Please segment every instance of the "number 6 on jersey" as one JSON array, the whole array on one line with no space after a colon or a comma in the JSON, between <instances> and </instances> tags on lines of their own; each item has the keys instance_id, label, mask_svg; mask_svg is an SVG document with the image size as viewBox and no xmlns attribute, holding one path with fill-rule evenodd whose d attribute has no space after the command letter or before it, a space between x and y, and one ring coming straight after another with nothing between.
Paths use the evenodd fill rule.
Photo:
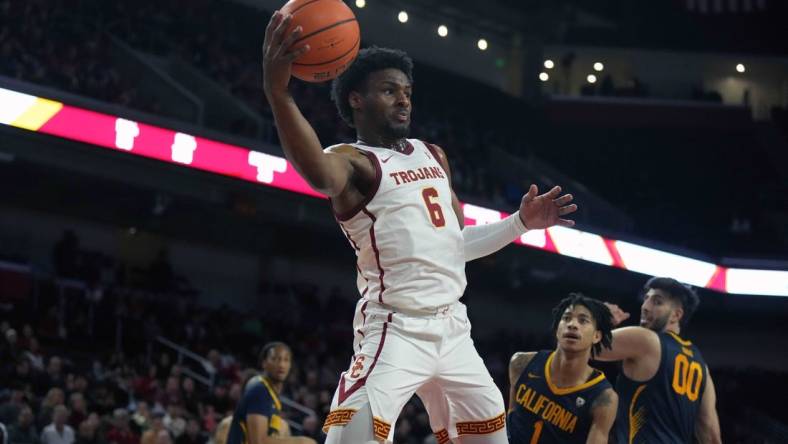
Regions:
<instances>
[{"instance_id":1,"label":"number 6 on jersey","mask_svg":"<svg viewBox=\"0 0 788 444\"><path fill-rule=\"evenodd\" d=\"M422 197L425 203L431 221L434 226L440 228L445 226L446 224L445 218L441 207L438 201L438 192L434 187L429 187L422 190Z\"/></svg>"}]
</instances>

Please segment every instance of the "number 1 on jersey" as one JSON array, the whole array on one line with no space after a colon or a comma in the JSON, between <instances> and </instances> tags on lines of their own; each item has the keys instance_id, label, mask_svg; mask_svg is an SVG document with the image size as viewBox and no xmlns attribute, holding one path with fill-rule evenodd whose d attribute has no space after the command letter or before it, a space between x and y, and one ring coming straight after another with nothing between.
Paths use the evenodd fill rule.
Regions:
<instances>
[{"instance_id":1,"label":"number 1 on jersey","mask_svg":"<svg viewBox=\"0 0 788 444\"><path fill-rule=\"evenodd\" d=\"M446 226L446 221L441 207L437 199L439 195L437 190L432 187L422 189L422 197L425 203L431 221L434 226L440 228Z\"/></svg>"},{"instance_id":2,"label":"number 1 on jersey","mask_svg":"<svg viewBox=\"0 0 788 444\"><path fill-rule=\"evenodd\" d=\"M542 430L543 426L543 422L544 421L540 420L535 423L534 424L534 431L531 438L530 443L531 444L537 444L541 435Z\"/></svg>"}]
</instances>

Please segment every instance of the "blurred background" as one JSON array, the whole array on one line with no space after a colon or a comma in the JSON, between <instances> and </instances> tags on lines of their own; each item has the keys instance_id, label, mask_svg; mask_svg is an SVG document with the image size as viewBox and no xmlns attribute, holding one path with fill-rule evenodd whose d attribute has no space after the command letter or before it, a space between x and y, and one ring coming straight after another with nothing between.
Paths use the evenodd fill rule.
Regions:
<instances>
[{"instance_id":1,"label":"blurred background","mask_svg":"<svg viewBox=\"0 0 788 444\"><path fill-rule=\"evenodd\" d=\"M70 423L80 444L200 444L212 442L215 425L236 407L244 371L255 365L256 352L268 340L284 340L293 347L295 364L285 391L287 418L295 432L321 439L320 429L341 371L350 364L355 287L354 253L338 229L326 201L298 193L273 156L283 156L261 86L260 51L265 24L280 2L265 0L27 0L0 0L0 251L0 423L10 444L49 444L40 432L55 420ZM656 2L553 0L355 0L349 3L361 24L363 45L394 46L408 51L416 61L412 136L441 145L449 154L455 190L465 204L512 213L528 185L562 185L580 203L576 227L589 235L571 252L515 246L467 265L469 285L465 297L479 350L500 388L507 394L506 367L513 351L551 348L550 309L571 290L618 303L638 317L638 292L652 270L581 259L602 236L691 259L665 264L709 265L711 272L697 283L703 303L685 334L700 346L715 378L724 441L739 443L788 443L787 385L788 361L782 342L788 309L788 253L788 3L776 0L672 0ZM292 93L325 145L355 140L329 100L328 86L291 81ZM396 443L433 443L424 409L414 397L396 425ZM197 150L241 153L246 173L229 167L215 175ZM602 367L613 380L617 367ZM730 270L761 270L734 276Z\"/></svg>"}]
</instances>

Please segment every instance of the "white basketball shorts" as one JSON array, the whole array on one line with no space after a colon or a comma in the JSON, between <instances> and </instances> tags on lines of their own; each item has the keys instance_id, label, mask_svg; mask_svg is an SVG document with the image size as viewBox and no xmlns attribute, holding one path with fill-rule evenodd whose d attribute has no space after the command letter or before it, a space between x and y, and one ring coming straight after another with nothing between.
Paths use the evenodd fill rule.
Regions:
<instances>
[{"instance_id":1,"label":"white basketball shorts","mask_svg":"<svg viewBox=\"0 0 788 444\"><path fill-rule=\"evenodd\" d=\"M369 405L373 416L373 430L377 439L392 441L394 433L393 426L401 410L414 393L422 399L430 418L430 423L439 444L463 435L477 435L493 433L505 428L505 409L501 392L495 385L476 349L470 335L471 328L465 305L459 302L442 307L432 314L406 314L376 302L359 301L355 323L354 355L349 367L341 376L323 430L348 424L356 411Z\"/></svg>"}]
</instances>

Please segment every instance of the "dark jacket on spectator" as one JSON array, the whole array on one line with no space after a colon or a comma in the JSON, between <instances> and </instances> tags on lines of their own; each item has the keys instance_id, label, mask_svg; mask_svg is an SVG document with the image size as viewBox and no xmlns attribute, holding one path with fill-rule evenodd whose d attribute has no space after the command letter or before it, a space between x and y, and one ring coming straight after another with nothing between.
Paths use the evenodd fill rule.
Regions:
<instances>
[{"instance_id":1,"label":"dark jacket on spectator","mask_svg":"<svg viewBox=\"0 0 788 444\"><path fill-rule=\"evenodd\" d=\"M8 444L40 444L39 434L34 425L30 424L27 428L22 428L17 425L12 425L8 430L9 437Z\"/></svg>"}]
</instances>

